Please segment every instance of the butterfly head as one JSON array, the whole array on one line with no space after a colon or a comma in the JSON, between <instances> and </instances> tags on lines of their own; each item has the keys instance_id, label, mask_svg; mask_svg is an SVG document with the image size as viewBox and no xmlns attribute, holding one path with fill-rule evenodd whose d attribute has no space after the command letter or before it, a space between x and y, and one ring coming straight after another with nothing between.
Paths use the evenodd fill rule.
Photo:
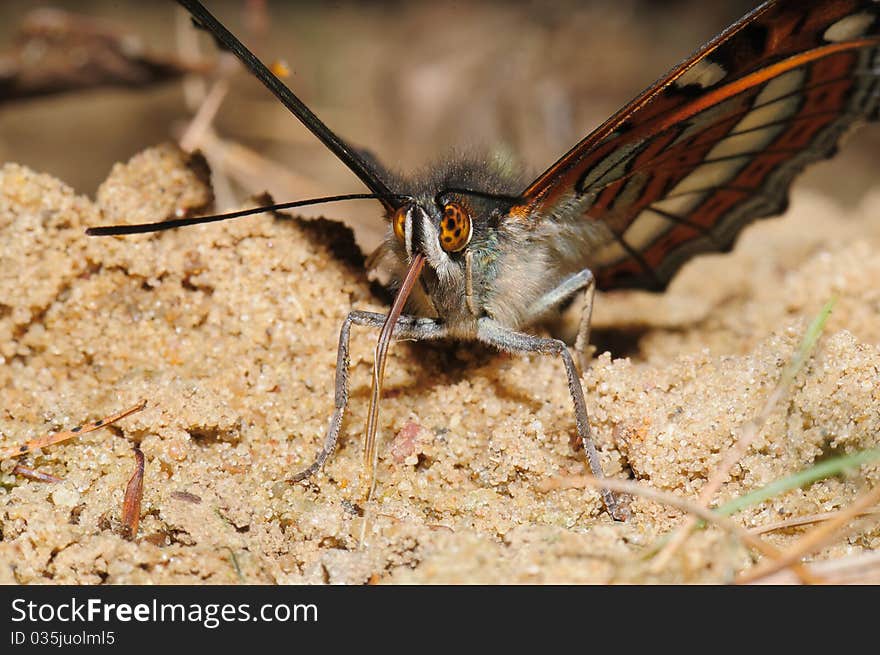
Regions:
<instances>
[{"instance_id":1,"label":"butterfly head","mask_svg":"<svg viewBox=\"0 0 880 655\"><path fill-rule=\"evenodd\" d=\"M396 269L398 279L403 279L404 272L419 255L424 258L424 266L409 309L434 315L454 324L458 315L466 309L463 299L471 300L475 281L482 278L479 268L497 254L499 220L506 214L510 204L505 198L494 194L454 188L420 193L391 212L384 252L391 255L392 269ZM479 311L472 305L462 318L467 320Z\"/></svg>"},{"instance_id":2,"label":"butterfly head","mask_svg":"<svg viewBox=\"0 0 880 655\"><path fill-rule=\"evenodd\" d=\"M502 250L500 229L511 207L522 200L515 192L523 187L523 182L516 167L500 159L465 154L434 163L421 174L396 180L393 186L410 192L387 213L388 224L384 241L372 258L373 265L381 265L398 283L405 279L414 262L419 260L424 263L408 304L407 313L438 318L454 331L458 325L465 334L465 325L482 313L479 300L488 267L493 267Z\"/></svg>"}]
</instances>

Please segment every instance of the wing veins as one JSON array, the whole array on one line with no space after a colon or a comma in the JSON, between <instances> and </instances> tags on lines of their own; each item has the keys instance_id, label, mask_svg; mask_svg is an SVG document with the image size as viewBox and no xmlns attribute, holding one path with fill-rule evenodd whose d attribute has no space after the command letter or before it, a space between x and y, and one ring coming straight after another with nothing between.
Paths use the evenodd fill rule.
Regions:
<instances>
[{"instance_id":1,"label":"wing veins","mask_svg":"<svg viewBox=\"0 0 880 655\"><path fill-rule=\"evenodd\" d=\"M571 167L578 158L577 154L583 151L588 151L603 141L640 109L650 102L700 61L771 9L775 3L769 0L757 7L703 45L694 53L677 64L608 119L574 146L530 184L522 195L531 196L535 189L543 185L544 181L554 174Z\"/></svg>"},{"instance_id":2,"label":"wing veins","mask_svg":"<svg viewBox=\"0 0 880 655\"><path fill-rule=\"evenodd\" d=\"M640 252L628 244L621 235L612 230L611 234L617 242L647 275L657 288L663 288L664 284L650 265L645 261Z\"/></svg>"},{"instance_id":3,"label":"wing veins","mask_svg":"<svg viewBox=\"0 0 880 655\"><path fill-rule=\"evenodd\" d=\"M805 151L805 148L763 148L756 151L738 153L714 158L715 159L704 159L694 165L684 165L678 166L665 164L661 161L659 166L654 166L650 167L650 171L665 171L688 170L695 171L701 166L744 158L754 158L758 155L773 153L790 153L794 154Z\"/></svg>"},{"instance_id":4,"label":"wing veins","mask_svg":"<svg viewBox=\"0 0 880 655\"><path fill-rule=\"evenodd\" d=\"M720 248L721 244L715 240L714 236L708 228L678 215L658 208L653 205L649 205L645 210L653 212L666 219L677 224L693 229L708 238L715 245Z\"/></svg>"},{"instance_id":5,"label":"wing veins","mask_svg":"<svg viewBox=\"0 0 880 655\"><path fill-rule=\"evenodd\" d=\"M824 115L835 114L841 116L852 116L857 119L861 114L854 112L842 112L832 110L801 115L796 114L791 117L777 121L769 122L747 130L727 132L723 137L716 139L714 143L719 143L729 138L781 125L796 123L806 119ZM747 116L749 113L796 96L806 91L835 83L848 78L840 77L828 81L805 87L767 102L752 106L724 117L725 120ZM663 158L669 154L669 147L654 158L627 172L625 176L612 181L597 189L589 188L589 192L602 191L607 185L627 178L640 171L652 168L656 162L662 162ZM697 138L718 123L710 123L703 129L697 131L693 136ZM696 140L688 145L694 147L705 145L706 141ZM674 143L670 148L676 147Z\"/></svg>"}]
</instances>

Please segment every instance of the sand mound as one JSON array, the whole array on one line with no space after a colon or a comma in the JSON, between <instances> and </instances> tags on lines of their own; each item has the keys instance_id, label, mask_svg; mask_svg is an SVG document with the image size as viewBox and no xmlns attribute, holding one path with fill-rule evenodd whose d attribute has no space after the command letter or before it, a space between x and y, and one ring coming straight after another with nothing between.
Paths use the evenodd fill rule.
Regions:
<instances>
[{"instance_id":1,"label":"sand mound","mask_svg":"<svg viewBox=\"0 0 880 655\"><path fill-rule=\"evenodd\" d=\"M311 483L290 485L284 479L312 460L331 411L338 328L353 308L383 311L360 270L333 257L322 231L268 215L154 235L98 239L84 236L85 226L149 220L210 204L204 172L171 147L160 147L115 167L92 203L59 181L10 163L0 169L0 367L2 446L82 423L147 399L148 408L116 425L27 458L28 465L64 478L58 485L23 480L4 461L0 492L0 582L143 583L726 581L753 561L747 549L716 527L694 535L664 571L649 573L640 554L683 516L679 511L637 497L631 501L632 521L615 524L603 513L597 492L586 488L541 492L540 483L556 475L584 472L583 458L569 446L573 417L560 362L540 357L509 357L462 344L429 347L402 343L392 348L380 421L383 437L377 503L360 507L356 492L375 334L355 328L352 349L353 391L340 450ZM744 424L756 415L819 308L833 295L839 300L813 357L719 496L728 500L833 455L877 447L880 430L880 248L880 196L846 214L820 196L799 194L786 218L763 222L748 231L734 253L691 262L666 295L624 294L599 298L595 319L599 334L628 333L631 359L599 355L584 379L594 432L607 472L694 499ZM847 506L880 471L877 465L793 491L735 516L747 527ZM119 536L122 496L134 466L131 443L139 443L147 459L142 524L134 542ZM864 518L851 535L816 555L839 559L878 547L877 518ZM774 533L768 540L782 548L804 534L803 528ZM366 519L367 546L357 546Z\"/></svg>"}]
</instances>

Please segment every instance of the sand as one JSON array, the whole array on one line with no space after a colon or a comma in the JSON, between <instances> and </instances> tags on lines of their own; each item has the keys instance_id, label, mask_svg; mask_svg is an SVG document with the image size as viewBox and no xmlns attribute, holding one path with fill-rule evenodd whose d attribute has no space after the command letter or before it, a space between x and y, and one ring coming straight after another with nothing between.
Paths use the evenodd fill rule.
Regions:
<instances>
[{"instance_id":1,"label":"sand","mask_svg":"<svg viewBox=\"0 0 880 655\"><path fill-rule=\"evenodd\" d=\"M27 457L22 463L65 479L53 485L17 477L5 461L0 476L0 583L494 583L727 582L760 559L729 533L713 526L692 536L664 568L652 571L643 553L683 517L682 511L638 497L630 498L631 520L616 524L603 511L598 494L592 489L543 490L547 479L585 472L583 456L570 445L574 419L560 362L548 358L503 355L467 344L395 344L387 365L377 501L365 505L357 494L374 334L355 328L352 340L352 397L339 450L309 483L285 482L317 453L331 411L338 328L350 309L385 310L358 264L333 255L339 236L285 217L266 215L152 235L89 239L85 226L151 220L210 205L212 193L203 168L171 146L160 146L115 166L93 200L76 194L61 181L12 163L0 167L0 447L100 418L146 398L147 408L115 425ZM814 316L831 296L838 302L813 356L717 497L726 501L834 455L877 447L880 433L880 193L846 211L819 194L797 191L787 215L749 228L733 254L703 257L688 265L665 295L605 294L596 300L597 343L613 343L618 357L600 352L583 379L594 434L606 472L693 500L748 421L757 415ZM792 491L736 514L736 522L748 528L845 507L880 478L877 464ZM880 545L878 519L866 516L810 559L836 560L870 552ZM142 518L135 540L121 536L122 497L135 465L133 443L147 456ZM789 547L809 526L774 532L764 538L779 548Z\"/></svg>"}]
</instances>

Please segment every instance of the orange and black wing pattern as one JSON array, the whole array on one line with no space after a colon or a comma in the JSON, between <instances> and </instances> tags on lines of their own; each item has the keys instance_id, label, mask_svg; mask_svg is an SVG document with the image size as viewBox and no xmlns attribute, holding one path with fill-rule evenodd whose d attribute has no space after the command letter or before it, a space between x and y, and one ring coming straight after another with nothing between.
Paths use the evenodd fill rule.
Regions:
<instances>
[{"instance_id":1,"label":"orange and black wing pattern","mask_svg":"<svg viewBox=\"0 0 880 655\"><path fill-rule=\"evenodd\" d=\"M807 164L832 156L842 135L855 123L878 119L880 103L880 0L781 0L765 3L709 43L593 132L536 180L524 193L525 203L511 213L524 221L595 221L596 236L589 263L600 289L636 288L661 290L686 261L700 252L728 250L743 227L754 219L780 214L785 209L790 183Z\"/></svg>"}]
</instances>

